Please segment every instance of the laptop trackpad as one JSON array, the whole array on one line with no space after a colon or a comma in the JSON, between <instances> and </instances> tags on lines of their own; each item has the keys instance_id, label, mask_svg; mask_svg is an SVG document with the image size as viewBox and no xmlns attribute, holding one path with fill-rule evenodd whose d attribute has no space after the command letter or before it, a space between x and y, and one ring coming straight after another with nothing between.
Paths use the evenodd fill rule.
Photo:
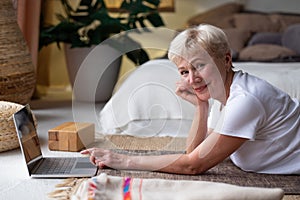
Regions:
<instances>
[{"instance_id":1,"label":"laptop trackpad","mask_svg":"<svg viewBox=\"0 0 300 200\"><path fill-rule=\"evenodd\" d=\"M95 165L94 165L90 162L84 162L78 161L75 166L74 169L85 168L96 168Z\"/></svg>"},{"instance_id":2,"label":"laptop trackpad","mask_svg":"<svg viewBox=\"0 0 300 200\"><path fill-rule=\"evenodd\" d=\"M88 157L81 157L77 159L77 162L71 171L72 174L77 173L75 174L82 173L88 173L94 175L96 173L97 167L91 163Z\"/></svg>"}]
</instances>

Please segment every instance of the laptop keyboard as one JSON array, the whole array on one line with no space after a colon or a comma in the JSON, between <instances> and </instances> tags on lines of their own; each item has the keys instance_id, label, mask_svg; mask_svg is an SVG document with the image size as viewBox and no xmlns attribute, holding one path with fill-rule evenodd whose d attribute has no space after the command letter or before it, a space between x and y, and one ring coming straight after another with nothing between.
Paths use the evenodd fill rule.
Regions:
<instances>
[{"instance_id":1,"label":"laptop keyboard","mask_svg":"<svg viewBox=\"0 0 300 200\"><path fill-rule=\"evenodd\" d=\"M37 169L36 174L69 174L76 160L76 158L46 158L48 159L44 159L40 167Z\"/></svg>"}]
</instances>

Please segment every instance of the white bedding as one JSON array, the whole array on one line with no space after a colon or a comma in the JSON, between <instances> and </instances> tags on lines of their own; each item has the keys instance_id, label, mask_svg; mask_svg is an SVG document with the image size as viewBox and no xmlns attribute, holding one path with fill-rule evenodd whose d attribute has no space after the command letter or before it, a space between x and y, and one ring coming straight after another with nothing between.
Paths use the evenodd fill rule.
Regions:
<instances>
[{"instance_id":1,"label":"white bedding","mask_svg":"<svg viewBox=\"0 0 300 200\"><path fill-rule=\"evenodd\" d=\"M179 136L185 135L189 128L193 115L193 106L180 98L175 94L176 82L180 77L176 67L173 63L166 59L159 59L157 60L152 60L140 66L128 76L105 106L100 113L100 132L108 134L116 134L114 133L143 136L164 136L168 135Z\"/></svg>"},{"instance_id":2,"label":"white bedding","mask_svg":"<svg viewBox=\"0 0 300 200\"><path fill-rule=\"evenodd\" d=\"M233 63L235 70L242 70L249 73L261 78L267 81L277 87L286 92L292 97L296 98L300 101L300 62L274 63L251 62L239 62L237 63Z\"/></svg>"},{"instance_id":3,"label":"white bedding","mask_svg":"<svg viewBox=\"0 0 300 200\"><path fill-rule=\"evenodd\" d=\"M105 134L125 134L139 136L169 136L186 137L193 118L194 110L193 105L179 98L175 93L175 83L180 78L176 67L173 63L166 59L160 59L158 60L152 60L139 67L133 72L128 77L120 86L112 97L107 103L100 113L100 131ZM242 70L262 78L281 89L285 91L293 97L300 99L300 63L266 63L244 62L242 63L234 63L235 70Z\"/></svg>"}]
</instances>

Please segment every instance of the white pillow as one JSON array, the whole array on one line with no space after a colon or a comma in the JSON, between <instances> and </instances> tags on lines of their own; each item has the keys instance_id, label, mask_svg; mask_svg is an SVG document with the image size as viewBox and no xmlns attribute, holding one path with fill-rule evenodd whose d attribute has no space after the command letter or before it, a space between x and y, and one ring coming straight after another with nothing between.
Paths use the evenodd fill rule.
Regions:
<instances>
[{"instance_id":1,"label":"white pillow","mask_svg":"<svg viewBox=\"0 0 300 200\"><path fill-rule=\"evenodd\" d=\"M115 133L139 136L186 136L192 121L194 112L194 106L191 104L183 100L175 94L176 83L180 78L177 68L174 63L173 63L167 59L159 59L155 60L152 60L140 66L128 76L128 78L120 85L118 89L100 112L100 131L104 134L115 134Z\"/></svg>"}]
</instances>

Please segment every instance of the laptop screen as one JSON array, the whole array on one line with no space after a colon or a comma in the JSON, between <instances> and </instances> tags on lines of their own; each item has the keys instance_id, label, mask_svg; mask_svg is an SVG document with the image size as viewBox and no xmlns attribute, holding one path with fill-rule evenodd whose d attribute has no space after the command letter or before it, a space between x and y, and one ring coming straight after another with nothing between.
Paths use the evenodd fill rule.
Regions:
<instances>
[{"instance_id":1,"label":"laptop screen","mask_svg":"<svg viewBox=\"0 0 300 200\"><path fill-rule=\"evenodd\" d=\"M27 164L30 164L30 161L32 161L36 158L42 155L42 154L36 129L34 122L32 113L30 108L28 104L26 106L14 114L14 121L16 128L17 133L20 141L21 150L24 155Z\"/></svg>"}]
</instances>

